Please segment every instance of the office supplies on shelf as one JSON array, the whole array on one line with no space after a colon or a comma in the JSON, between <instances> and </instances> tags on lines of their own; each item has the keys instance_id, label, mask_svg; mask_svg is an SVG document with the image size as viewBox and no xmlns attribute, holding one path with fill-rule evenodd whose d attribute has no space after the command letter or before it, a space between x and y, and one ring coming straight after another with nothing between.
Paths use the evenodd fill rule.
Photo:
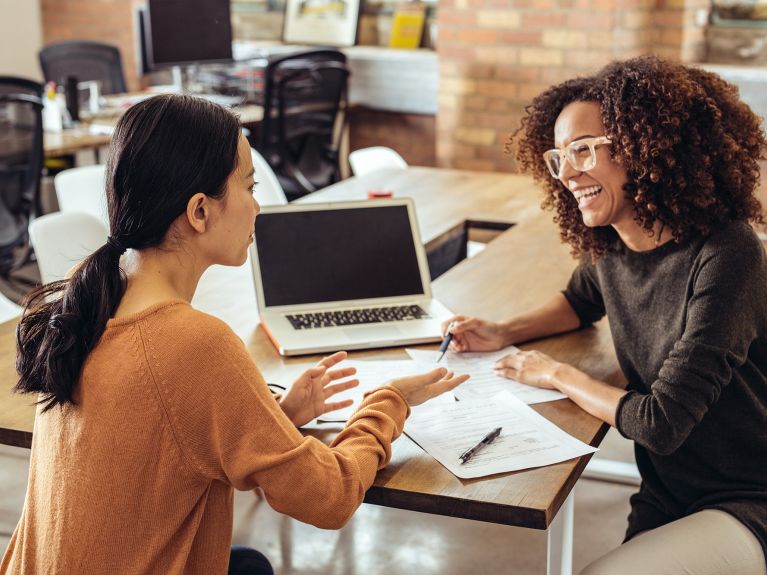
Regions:
<instances>
[{"instance_id":1,"label":"office supplies on shelf","mask_svg":"<svg viewBox=\"0 0 767 575\"><path fill-rule=\"evenodd\" d=\"M489 445L499 437L502 430L502 427L497 427L487 435L474 446L467 450L458 457L461 459L461 464L465 464L476 454L482 449L488 445Z\"/></svg>"},{"instance_id":2,"label":"office supplies on shelf","mask_svg":"<svg viewBox=\"0 0 767 575\"><path fill-rule=\"evenodd\" d=\"M493 352L474 352L458 353L449 349L445 355L444 365L457 373L467 373L471 375L471 379L453 391L455 397L460 400L488 397L503 391L509 391L525 403L532 404L562 399L567 397L559 391L536 388L496 374L493 368L495 362L505 356L520 351L514 346L510 346L501 350ZM407 348L407 352L411 358L426 365L436 363L440 351L411 349Z\"/></svg>"},{"instance_id":3,"label":"office supplies on shelf","mask_svg":"<svg viewBox=\"0 0 767 575\"><path fill-rule=\"evenodd\" d=\"M591 453L598 450L569 435L507 391L491 397L431 405L427 403L412 412L405 425L405 433L441 464L459 478L467 479L553 464ZM467 445L467 438L475 438L487 432L488 426L501 427L505 432L492 443L492 448L484 449L473 455L465 465L459 457L471 444Z\"/></svg>"}]
</instances>

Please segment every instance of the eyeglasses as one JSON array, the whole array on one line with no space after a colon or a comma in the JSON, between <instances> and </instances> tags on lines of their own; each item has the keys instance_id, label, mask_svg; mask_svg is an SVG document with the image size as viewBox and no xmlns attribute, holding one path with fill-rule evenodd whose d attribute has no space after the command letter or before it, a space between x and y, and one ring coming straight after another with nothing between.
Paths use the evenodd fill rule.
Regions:
<instances>
[{"instance_id":1,"label":"eyeglasses","mask_svg":"<svg viewBox=\"0 0 767 575\"><path fill-rule=\"evenodd\" d=\"M580 172L591 170L596 166L596 147L603 145L610 144L611 140L605 136L586 138L572 142L564 150L556 149L552 149L543 153L543 159L552 176L556 179L561 179L560 176L565 157L572 168Z\"/></svg>"}]
</instances>

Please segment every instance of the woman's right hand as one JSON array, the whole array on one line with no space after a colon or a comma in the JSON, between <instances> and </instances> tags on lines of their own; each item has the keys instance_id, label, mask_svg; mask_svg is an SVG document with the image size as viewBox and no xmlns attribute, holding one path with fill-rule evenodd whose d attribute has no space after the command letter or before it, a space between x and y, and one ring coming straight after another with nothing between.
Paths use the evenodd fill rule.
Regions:
<instances>
[{"instance_id":1,"label":"woman's right hand","mask_svg":"<svg viewBox=\"0 0 767 575\"><path fill-rule=\"evenodd\" d=\"M451 323L454 324L449 330L453 335L450 348L458 352L481 351L493 351L504 348L509 344L505 328L502 324L467 316L457 315L446 321L442 325L442 333L446 333Z\"/></svg>"},{"instance_id":2,"label":"woman's right hand","mask_svg":"<svg viewBox=\"0 0 767 575\"><path fill-rule=\"evenodd\" d=\"M445 392L453 389L470 378L468 374L456 376L445 368L438 368L423 374L399 378L388 382L388 385L394 387L403 394L407 402L411 407L419 405Z\"/></svg>"}]
</instances>

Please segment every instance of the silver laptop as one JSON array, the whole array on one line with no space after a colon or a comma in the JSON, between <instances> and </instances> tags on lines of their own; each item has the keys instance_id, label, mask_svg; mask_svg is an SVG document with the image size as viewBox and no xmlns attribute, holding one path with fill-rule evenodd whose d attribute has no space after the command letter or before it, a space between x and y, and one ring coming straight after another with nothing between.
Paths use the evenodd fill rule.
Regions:
<instances>
[{"instance_id":1,"label":"silver laptop","mask_svg":"<svg viewBox=\"0 0 767 575\"><path fill-rule=\"evenodd\" d=\"M452 314L431 296L430 277L425 251L421 242L412 199L403 198L353 202L309 203L264 207L256 222L256 238L251 254L260 320L282 356L431 342L440 340L440 324Z\"/></svg>"}]
</instances>

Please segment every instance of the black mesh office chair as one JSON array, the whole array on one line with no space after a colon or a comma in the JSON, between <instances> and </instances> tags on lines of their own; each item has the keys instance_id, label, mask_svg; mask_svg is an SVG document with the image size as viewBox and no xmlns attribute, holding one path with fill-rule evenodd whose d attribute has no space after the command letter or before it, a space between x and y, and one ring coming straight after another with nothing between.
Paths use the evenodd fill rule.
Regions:
<instances>
[{"instance_id":1,"label":"black mesh office chair","mask_svg":"<svg viewBox=\"0 0 767 575\"><path fill-rule=\"evenodd\" d=\"M68 77L76 77L80 82L87 81L100 81L102 94L123 93L127 91L119 49L111 45L87 41L68 41L48 45L40 51L39 58L45 81L53 81L62 86Z\"/></svg>"},{"instance_id":2,"label":"black mesh office chair","mask_svg":"<svg viewBox=\"0 0 767 575\"><path fill-rule=\"evenodd\" d=\"M16 287L19 283L28 285L33 282L12 276L13 272L30 260L31 252L27 230L29 222L39 211L39 191L43 160L42 104L41 99L42 87L39 83L23 78L0 76L0 277Z\"/></svg>"},{"instance_id":3,"label":"black mesh office chair","mask_svg":"<svg viewBox=\"0 0 767 575\"><path fill-rule=\"evenodd\" d=\"M349 72L344 54L335 50L316 50L289 55L272 60L265 69L264 114L257 147L272 167L280 181L288 199L292 200L338 181L340 177L338 148L346 105L346 91Z\"/></svg>"}]
</instances>

